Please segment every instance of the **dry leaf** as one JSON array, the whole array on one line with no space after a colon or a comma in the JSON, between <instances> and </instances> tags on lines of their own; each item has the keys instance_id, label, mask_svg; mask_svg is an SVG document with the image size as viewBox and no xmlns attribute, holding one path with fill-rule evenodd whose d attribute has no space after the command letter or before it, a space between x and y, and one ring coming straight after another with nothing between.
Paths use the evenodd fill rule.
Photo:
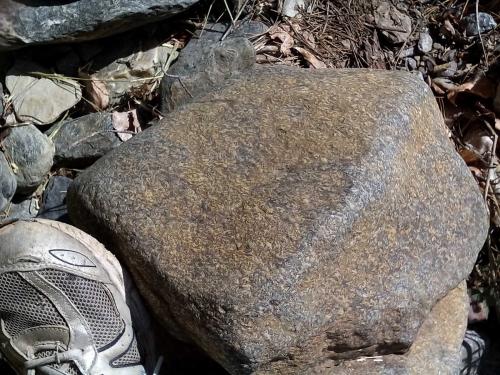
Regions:
<instances>
[{"instance_id":1,"label":"dry leaf","mask_svg":"<svg viewBox=\"0 0 500 375\"><path fill-rule=\"evenodd\" d=\"M269 35L272 40L276 40L277 39L281 42L280 51L283 55L290 56L291 54L291 49L294 45L294 41L291 35L282 28L278 26L274 27L269 30Z\"/></svg>"},{"instance_id":2,"label":"dry leaf","mask_svg":"<svg viewBox=\"0 0 500 375\"><path fill-rule=\"evenodd\" d=\"M113 127L117 132L118 137L124 142L132 138L133 134L139 133L141 130L140 124L137 117L137 113L135 109L127 112L113 112L112 117Z\"/></svg>"},{"instance_id":3,"label":"dry leaf","mask_svg":"<svg viewBox=\"0 0 500 375\"><path fill-rule=\"evenodd\" d=\"M479 162L484 163L488 161L488 156L491 152L493 144L493 140L489 133L483 130L475 129L468 132L464 139L465 147L461 148L459 152L462 157L467 164L470 164Z\"/></svg>"},{"instance_id":4,"label":"dry leaf","mask_svg":"<svg viewBox=\"0 0 500 375\"><path fill-rule=\"evenodd\" d=\"M462 93L468 93L485 99L489 99L494 97L496 93L496 86L494 82L486 77L482 76L458 86L448 92L448 99L454 104L456 104L456 100L458 96Z\"/></svg>"},{"instance_id":5,"label":"dry leaf","mask_svg":"<svg viewBox=\"0 0 500 375\"><path fill-rule=\"evenodd\" d=\"M321 69L327 67L325 63L321 61L315 56L310 52L303 48L299 47L294 47L293 49L300 53L304 58L310 65L311 66L317 69Z\"/></svg>"},{"instance_id":6,"label":"dry leaf","mask_svg":"<svg viewBox=\"0 0 500 375\"><path fill-rule=\"evenodd\" d=\"M109 105L110 100L109 93L104 82L100 80L98 80L91 76L88 76L89 78L85 85L88 98L89 101L94 105L96 110L102 110L106 109Z\"/></svg>"}]
</instances>

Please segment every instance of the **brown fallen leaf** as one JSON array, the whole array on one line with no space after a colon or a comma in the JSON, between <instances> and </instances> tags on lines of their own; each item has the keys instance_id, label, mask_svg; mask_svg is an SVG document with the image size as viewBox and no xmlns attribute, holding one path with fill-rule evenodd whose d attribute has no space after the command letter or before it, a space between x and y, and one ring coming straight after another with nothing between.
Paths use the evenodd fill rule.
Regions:
<instances>
[{"instance_id":1,"label":"brown fallen leaf","mask_svg":"<svg viewBox=\"0 0 500 375\"><path fill-rule=\"evenodd\" d=\"M109 105L110 100L109 93L104 82L100 80L98 80L91 76L87 75L83 77L88 79L85 84L85 88L87 95L88 100L94 107L97 111L106 109Z\"/></svg>"},{"instance_id":2,"label":"brown fallen leaf","mask_svg":"<svg viewBox=\"0 0 500 375\"><path fill-rule=\"evenodd\" d=\"M304 58L310 65L312 67L316 69L322 69L327 67L325 63L321 61L315 56L312 53L305 49L300 47L293 47L294 50L301 54Z\"/></svg>"},{"instance_id":3,"label":"brown fallen leaf","mask_svg":"<svg viewBox=\"0 0 500 375\"><path fill-rule=\"evenodd\" d=\"M269 35L272 40L276 40L277 39L281 42L280 51L283 55L288 56L292 55L291 54L291 49L294 45L294 41L291 35L286 31L282 28L278 26L275 26L268 31Z\"/></svg>"},{"instance_id":4,"label":"brown fallen leaf","mask_svg":"<svg viewBox=\"0 0 500 375\"><path fill-rule=\"evenodd\" d=\"M137 117L137 113L135 109L127 112L112 112L112 119L113 127L117 132L118 137L124 142L130 139L133 135L138 133L141 131L141 127Z\"/></svg>"},{"instance_id":5,"label":"brown fallen leaf","mask_svg":"<svg viewBox=\"0 0 500 375\"><path fill-rule=\"evenodd\" d=\"M468 93L480 97L484 99L489 99L494 97L496 93L496 86L494 82L485 76L481 76L458 86L448 91L448 99L455 105L458 97L461 93Z\"/></svg>"},{"instance_id":6,"label":"brown fallen leaf","mask_svg":"<svg viewBox=\"0 0 500 375\"><path fill-rule=\"evenodd\" d=\"M465 147L460 148L459 152L462 157L467 164L473 164L478 163L483 166L487 161L491 152L493 144L493 140L490 134L486 131L472 128L470 132L469 130L463 140L465 145Z\"/></svg>"}]
</instances>

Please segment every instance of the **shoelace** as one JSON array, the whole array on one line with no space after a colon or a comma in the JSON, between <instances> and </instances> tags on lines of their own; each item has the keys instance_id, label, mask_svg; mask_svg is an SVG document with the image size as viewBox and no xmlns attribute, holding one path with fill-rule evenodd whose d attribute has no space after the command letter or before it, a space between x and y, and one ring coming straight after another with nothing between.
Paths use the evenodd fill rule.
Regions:
<instances>
[{"instance_id":1,"label":"shoelace","mask_svg":"<svg viewBox=\"0 0 500 375\"><path fill-rule=\"evenodd\" d=\"M60 375L60 372L48 366L51 365L72 362L81 357L81 351L77 349L70 350L61 352L57 349L54 355L49 356L41 358L37 358L31 359L26 361L24 365L25 370L27 370L27 375L35 375L35 370L40 370L43 374L48 375ZM163 356L160 356L157 361L156 365L151 375L158 375L160 370L163 363Z\"/></svg>"}]
</instances>

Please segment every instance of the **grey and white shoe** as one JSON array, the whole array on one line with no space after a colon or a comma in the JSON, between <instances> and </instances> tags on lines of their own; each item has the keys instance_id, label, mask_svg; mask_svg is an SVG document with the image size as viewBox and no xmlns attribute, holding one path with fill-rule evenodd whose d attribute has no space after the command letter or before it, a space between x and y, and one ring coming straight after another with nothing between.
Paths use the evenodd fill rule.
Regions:
<instances>
[{"instance_id":1,"label":"grey and white shoe","mask_svg":"<svg viewBox=\"0 0 500 375\"><path fill-rule=\"evenodd\" d=\"M18 221L0 228L0 350L4 358L18 374L39 375L145 375L132 325L130 309L127 305L123 272L116 258L95 239L74 227L54 221L36 219L29 221Z\"/></svg>"}]
</instances>

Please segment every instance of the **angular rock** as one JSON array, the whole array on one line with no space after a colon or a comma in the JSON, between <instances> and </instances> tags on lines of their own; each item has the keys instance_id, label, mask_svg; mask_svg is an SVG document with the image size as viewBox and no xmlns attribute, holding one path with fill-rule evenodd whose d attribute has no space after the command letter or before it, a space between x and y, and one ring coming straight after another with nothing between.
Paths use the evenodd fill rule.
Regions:
<instances>
[{"instance_id":1,"label":"angular rock","mask_svg":"<svg viewBox=\"0 0 500 375\"><path fill-rule=\"evenodd\" d=\"M9 70L5 79L6 86L10 93L12 98L12 102L17 118L23 122L31 122L38 125L45 124L49 124L55 121L60 117L62 113L76 105L81 99L81 90L78 83L70 79L40 78L30 75L30 73L47 73L42 67L30 62L17 62L12 69Z\"/></svg>"},{"instance_id":2,"label":"angular rock","mask_svg":"<svg viewBox=\"0 0 500 375\"><path fill-rule=\"evenodd\" d=\"M0 211L4 210L8 205L12 199L15 193L17 185L16 177L12 171L7 160L2 152L0 152Z\"/></svg>"},{"instance_id":3,"label":"angular rock","mask_svg":"<svg viewBox=\"0 0 500 375\"><path fill-rule=\"evenodd\" d=\"M57 125L49 131L49 133L55 146L55 155L54 160L56 164L61 166L79 168L88 166L114 148L118 146L122 143L114 131L111 113L94 113L64 122L61 127Z\"/></svg>"},{"instance_id":4,"label":"angular rock","mask_svg":"<svg viewBox=\"0 0 500 375\"><path fill-rule=\"evenodd\" d=\"M431 51L433 47L433 40L429 33L427 32L421 32L419 35L418 45L417 43L418 48L422 53L426 53Z\"/></svg>"},{"instance_id":5,"label":"angular rock","mask_svg":"<svg viewBox=\"0 0 500 375\"><path fill-rule=\"evenodd\" d=\"M82 0L58 2L55 5L53 0L22 1L12 0L3 0L0 15L0 50L20 47L32 44L63 42L70 42L95 39L114 34L152 22L167 18L179 13L197 2L197 0L115 0L111 3L99 0Z\"/></svg>"},{"instance_id":6,"label":"angular rock","mask_svg":"<svg viewBox=\"0 0 500 375\"><path fill-rule=\"evenodd\" d=\"M235 80L168 115L161 124L147 130L104 157L77 178L67 194L71 220L102 240L127 264L145 299L170 332L179 338L196 343L233 374L246 374L271 367L285 371L291 368L298 374L311 363L403 352L409 349L433 305L468 276L487 234L488 220L485 205L472 176L448 139L446 129L434 97L426 84L409 73L356 70L257 69L253 74Z\"/></svg>"},{"instance_id":7,"label":"angular rock","mask_svg":"<svg viewBox=\"0 0 500 375\"><path fill-rule=\"evenodd\" d=\"M466 319L468 301L465 281L456 288L450 292L434 306L422 325L414 342L407 353L382 355L373 357L363 357L350 361L334 361L330 360L308 366L303 373L318 375L401 375L424 374L444 374L455 375L459 373L460 366L461 344L467 326ZM279 375L297 374L292 367L283 371L280 368ZM271 366L270 370L258 371L258 375L276 374Z\"/></svg>"},{"instance_id":8,"label":"angular rock","mask_svg":"<svg viewBox=\"0 0 500 375\"><path fill-rule=\"evenodd\" d=\"M162 80L161 86L162 104L162 111L166 113L181 107L195 98L203 95L213 90L224 83L228 79L236 77L251 70L255 62L255 51L252 44L245 38L238 37L231 39L227 39L221 42L212 43L210 39L206 42L195 43L196 49L192 46L181 53L179 58Z\"/></svg>"},{"instance_id":9,"label":"angular rock","mask_svg":"<svg viewBox=\"0 0 500 375\"><path fill-rule=\"evenodd\" d=\"M70 178L62 176L54 176L49 181L43 194L42 201L38 217L53 220L69 223L69 219L66 204L66 197L69 186L72 184L73 180Z\"/></svg>"},{"instance_id":10,"label":"angular rock","mask_svg":"<svg viewBox=\"0 0 500 375\"><path fill-rule=\"evenodd\" d=\"M404 43L410 36L412 28L411 18L406 14L400 11L388 1L382 1L374 11L375 24L381 29L382 34L391 44L397 44Z\"/></svg>"},{"instance_id":11,"label":"angular rock","mask_svg":"<svg viewBox=\"0 0 500 375\"><path fill-rule=\"evenodd\" d=\"M38 212L38 206L36 198L30 198L24 200L11 202L11 204L2 211L0 211L0 225L7 222L15 220L30 219L36 217Z\"/></svg>"},{"instance_id":12,"label":"angular rock","mask_svg":"<svg viewBox=\"0 0 500 375\"><path fill-rule=\"evenodd\" d=\"M33 125L26 125L12 128L10 133L3 141L3 146L6 157L10 162L16 177L17 183L17 192L23 194L31 192L38 187L49 172L53 164L54 153L55 151L54 145L50 139L42 133Z\"/></svg>"},{"instance_id":13,"label":"angular rock","mask_svg":"<svg viewBox=\"0 0 500 375\"><path fill-rule=\"evenodd\" d=\"M497 25L492 15L480 11L477 15L473 13L463 18L462 22L465 26L467 36L472 36L487 32L496 28ZM479 23L477 22L479 19Z\"/></svg>"}]
</instances>

